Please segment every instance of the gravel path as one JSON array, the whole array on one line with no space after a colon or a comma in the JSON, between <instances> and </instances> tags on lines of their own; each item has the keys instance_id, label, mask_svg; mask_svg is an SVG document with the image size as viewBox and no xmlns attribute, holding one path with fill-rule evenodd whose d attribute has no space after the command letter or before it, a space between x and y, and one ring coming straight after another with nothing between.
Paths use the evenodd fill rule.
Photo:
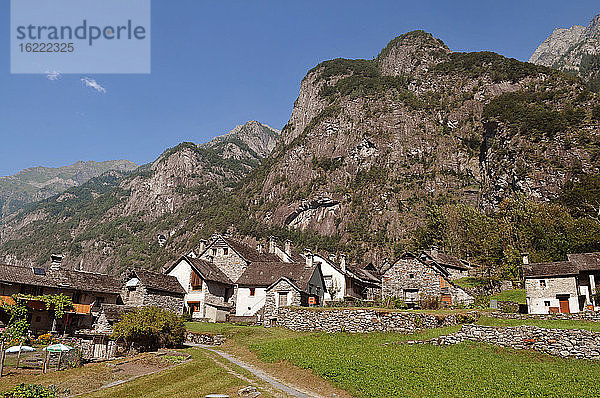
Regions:
<instances>
[{"instance_id":1,"label":"gravel path","mask_svg":"<svg viewBox=\"0 0 600 398\"><path fill-rule=\"evenodd\" d=\"M278 390L282 391L291 396L299 398L321 398L317 395L308 395L307 393L300 391L293 387L283 384L266 373L247 364L239 360L224 352L217 350L212 347L198 344L187 344L189 345L201 348L214 353L220 356L230 362L248 371L257 377L268 383Z\"/></svg>"}]
</instances>

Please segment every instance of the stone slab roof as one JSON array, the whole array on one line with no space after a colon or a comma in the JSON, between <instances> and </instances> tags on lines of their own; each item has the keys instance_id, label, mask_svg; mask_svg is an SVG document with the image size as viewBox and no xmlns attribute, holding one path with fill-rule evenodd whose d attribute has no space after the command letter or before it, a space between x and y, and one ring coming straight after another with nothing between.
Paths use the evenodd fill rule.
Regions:
<instances>
[{"instance_id":1,"label":"stone slab roof","mask_svg":"<svg viewBox=\"0 0 600 398\"><path fill-rule=\"evenodd\" d=\"M261 253L257 250L243 243L231 238L221 236L214 242L217 242L219 238L226 242L229 246L248 262L278 262L282 260L276 255L271 253L265 252Z\"/></svg>"},{"instance_id":2,"label":"stone slab roof","mask_svg":"<svg viewBox=\"0 0 600 398\"><path fill-rule=\"evenodd\" d=\"M559 262L534 263L523 265L523 273L525 278L545 277L577 275L579 271L573 262L567 261L561 261Z\"/></svg>"},{"instance_id":3,"label":"stone slab roof","mask_svg":"<svg viewBox=\"0 0 600 398\"><path fill-rule=\"evenodd\" d=\"M233 281L229 278L214 264L210 262L197 258L184 257L192 266L197 273L199 273L202 278L209 281L220 283L227 285L234 285Z\"/></svg>"},{"instance_id":4,"label":"stone slab roof","mask_svg":"<svg viewBox=\"0 0 600 398\"><path fill-rule=\"evenodd\" d=\"M61 269L57 271L52 271L44 269L45 273L44 275L35 274L32 267L27 267L3 264L0 264L0 283L22 284L53 288L57 288L106 293L119 294L121 289L121 281L118 279L105 274L87 272L65 269Z\"/></svg>"},{"instance_id":5,"label":"stone slab roof","mask_svg":"<svg viewBox=\"0 0 600 398\"><path fill-rule=\"evenodd\" d=\"M593 253L568 254L568 261L572 263L576 266L579 271L596 271L600 270L600 252L596 252Z\"/></svg>"},{"instance_id":6,"label":"stone slab roof","mask_svg":"<svg viewBox=\"0 0 600 398\"><path fill-rule=\"evenodd\" d=\"M281 277L286 277L302 290L304 290L308 287L308 283L316 268L316 264L311 267L306 267L305 263L289 263L278 261L280 262L255 262L251 263L238 280L237 283L244 286L262 286L267 287L278 281Z\"/></svg>"},{"instance_id":7,"label":"stone slab roof","mask_svg":"<svg viewBox=\"0 0 600 398\"><path fill-rule=\"evenodd\" d=\"M453 268L463 270L468 270L471 268L466 261L460 259L452 255L444 253L437 252L434 256L430 250L424 250L423 253L424 253L441 266Z\"/></svg>"},{"instance_id":8,"label":"stone slab roof","mask_svg":"<svg viewBox=\"0 0 600 398\"><path fill-rule=\"evenodd\" d=\"M136 275L142 284L147 288L155 290L184 295L186 292L179 282L176 277L159 273L139 269L134 271Z\"/></svg>"}]
</instances>

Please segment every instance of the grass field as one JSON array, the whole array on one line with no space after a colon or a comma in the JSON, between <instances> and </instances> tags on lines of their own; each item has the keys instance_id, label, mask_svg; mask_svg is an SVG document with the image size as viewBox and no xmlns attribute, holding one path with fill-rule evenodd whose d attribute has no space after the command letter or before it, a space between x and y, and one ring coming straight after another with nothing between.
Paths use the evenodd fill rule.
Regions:
<instances>
[{"instance_id":1,"label":"grass field","mask_svg":"<svg viewBox=\"0 0 600 398\"><path fill-rule=\"evenodd\" d=\"M230 373L225 369L215 364L205 351L195 349L183 350L192 356L192 361L168 370L151 375L144 376L127 383L107 389L103 389L84 396L91 398L136 398L140 397L149 398L192 398L203 397L212 393L226 394L232 397L237 395L239 389L246 387L249 383ZM274 397L263 389L262 396L267 397ZM249 377L244 371L238 368L234 371Z\"/></svg>"},{"instance_id":2,"label":"grass field","mask_svg":"<svg viewBox=\"0 0 600 398\"><path fill-rule=\"evenodd\" d=\"M491 299L495 299L499 301L509 301L516 302L520 304L526 304L526 293L524 289L513 289L511 290L507 290L495 295L490 297Z\"/></svg>"},{"instance_id":3,"label":"grass field","mask_svg":"<svg viewBox=\"0 0 600 398\"><path fill-rule=\"evenodd\" d=\"M259 360L283 366L288 363L313 372L357 397L503 397L511 396L546 397L596 396L600 394L600 386L597 382L597 375L600 370L600 362L556 358L534 352L513 350L477 343L464 343L455 346L441 347L430 345L412 345L394 344L409 339L425 339L455 331L458 327L431 330L412 336L389 333L363 335L311 333L297 333L279 329L265 329L226 325L213 325L195 324L193 329L200 331L208 329L224 334L236 344L249 346ZM597 327L596 325L564 324L563 326ZM483 323L492 323L497 320L483 317Z\"/></svg>"}]
</instances>

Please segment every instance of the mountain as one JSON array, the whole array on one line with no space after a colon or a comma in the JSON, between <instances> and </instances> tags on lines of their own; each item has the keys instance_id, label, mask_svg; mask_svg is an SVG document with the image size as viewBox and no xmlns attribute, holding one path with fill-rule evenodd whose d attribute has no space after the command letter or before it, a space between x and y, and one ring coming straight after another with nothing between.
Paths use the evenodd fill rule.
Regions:
<instances>
[{"instance_id":1,"label":"mountain","mask_svg":"<svg viewBox=\"0 0 600 398\"><path fill-rule=\"evenodd\" d=\"M447 203L464 204L483 211L481 217L499 210L504 201L516 194L541 202L549 202L557 198L566 182L577 179L578 175L599 172L600 116L599 97L588 91L579 79L546 67L521 62L488 52L454 53L440 40L420 30L395 38L372 60L335 59L316 66L304 78L288 124L283 128L281 141L272 154L249 178L238 196L246 198L251 217L259 224L316 233L333 238L360 257L365 253L368 259L392 258L414 244L415 231L424 226L431 208Z\"/></svg>"},{"instance_id":2,"label":"mountain","mask_svg":"<svg viewBox=\"0 0 600 398\"><path fill-rule=\"evenodd\" d=\"M590 87L596 91L600 90L600 14L593 18L588 27L577 25L567 29L562 28L558 28L539 46L531 57L529 62L550 67L575 74L583 78L589 83Z\"/></svg>"},{"instance_id":3,"label":"mountain","mask_svg":"<svg viewBox=\"0 0 600 398\"><path fill-rule=\"evenodd\" d=\"M174 255L163 247L163 243L171 238L196 209L210 203L229 191L272 150L279 136L279 131L257 122L251 121L205 144L183 143L164 152L157 160L130 173L114 171L106 173L83 184L30 206L24 211L12 216L4 223L0 243L0 257L9 262L44 263L51 252L62 252L67 255L64 261L67 267L77 266L81 263L91 271L117 271L127 266L143 264L150 267Z\"/></svg>"},{"instance_id":4,"label":"mountain","mask_svg":"<svg viewBox=\"0 0 600 398\"><path fill-rule=\"evenodd\" d=\"M128 175L110 173L33 206L4 224L0 255L8 260L43 262L52 251L67 253L66 263L74 266L83 260L86 267L114 272L136 265L157 269L218 231L262 240L270 235L292 240L298 249L345 251L352 261L375 261L376 265L405 251L440 243L445 251L475 260L517 279L521 251L531 251L533 260L558 259L571 249L600 250L600 224L589 217L589 209L600 208L600 179L593 178L600 173L600 100L579 77L547 67L510 59L491 52L454 53L442 41L425 32L416 30L395 38L372 60L333 59L317 65L304 76L289 121L280 133L254 121L205 144L184 143L166 151L156 161ZM588 203L573 213L560 203L576 203L581 192L590 192ZM597 186L593 190L581 189L581 180Z\"/></svg>"},{"instance_id":5,"label":"mountain","mask_svg":"<svg viewBox=\"0 0 600 398\"><path fill-rule=\"evenodd\" d=\"M36 167L23 170L14 175L0 178L0 221L5 216L20 209L26 204L48 198L73 187L81 185L91 179L111 170L123 172L131 171L138 167L135 163L125 160L115 160L102 162L88 161L80 161L68 166L56 168Z\"/></svg>"}]
</instances>

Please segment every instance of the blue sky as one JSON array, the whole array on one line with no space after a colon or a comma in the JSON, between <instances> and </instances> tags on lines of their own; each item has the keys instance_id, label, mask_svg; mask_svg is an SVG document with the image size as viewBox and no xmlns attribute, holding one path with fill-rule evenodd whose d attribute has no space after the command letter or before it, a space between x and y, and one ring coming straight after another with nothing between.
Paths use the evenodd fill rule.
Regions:
<instances>
[{"instance_id":1,"label":"blue sky","mask_svg":"<svg viewBox=\"0 0 600 398\"><path fill-rule=\"evenodd\" d=\"M55 167L83 160L128 159L140 164L152 161L165 149L183 141L204 142L248 120L258 120L279 129L287 122L302 79L308 70L321 61L337 57L354 58L372 58L394 37L411 30L423 29L442 39L454 51L489 50L525 61L555 27L568 27L574 24L586 25L600 10L597 0L559 1L541 0L513 1L410 1L298 0L246 1L152 0L152 73L148 75L62 75L58 80L50 80L44 75L10 75L9 37L10 17L9 1L5 0L0 3L0 32L4 38L0 42L0 175L8 175L24 168L41 165ZM106 89L104 93L83 85L81 78L90 77Z\"/></svg>"}]
</instances>

